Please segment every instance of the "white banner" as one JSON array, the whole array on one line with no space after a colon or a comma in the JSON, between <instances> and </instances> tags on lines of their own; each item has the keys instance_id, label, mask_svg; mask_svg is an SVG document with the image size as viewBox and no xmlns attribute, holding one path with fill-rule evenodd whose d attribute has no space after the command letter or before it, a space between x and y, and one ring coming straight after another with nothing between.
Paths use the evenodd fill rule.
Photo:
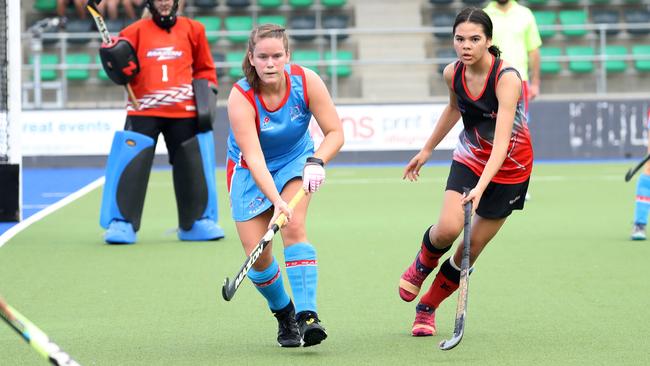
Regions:
<instances>
[{"instance_id":1,"label":"white banner","mask_svg":"<svg viewBox=\"0 0 650 366\"><path fill-rule=\"evenodd\" d=\"M22 111L21 116L21 148L23 156L65 156L78 155L82 156L105 155L109 153L114 133L123 130L126 114L125 109L107 109L103 110L60 110L38 111ZM166 153L165 143L157 143L156 154Z\"/></svg>"},{"instance_id":2,"label":"white banner","mask_svg":"<svg viewBox=\"0 0 650 366\"><path fill-rule=\"evenodd\" d=\"M84 156L107 155L115 132L123 129L126 113L124 109L106 109L102 110L69 110L23 111L21 115L21 148L23 156ZM343 125L345 137L344 151L378 151L419 150L431 134L438 119L444 108L445 104L396 104L394 105L362 105L338 106L337 110ZM437 149L449 150L455 147L459 133L462 129L462 123L457 123L448 135L442 140ZM323 138L322 133L313 119L310 130L317 146ZM166 154L166 148L161 137L156 149L156 154Z\"/></svg>"},{"instance_id":3,"label":"white banner","mask_svg":"<svg viewBox=\"0 0 650 366\"><path fill-rule=\"evenodd\" d=\"M431 134L446 104L401 104L399 105L374 105L338 106L337 111L343 125L345 138L344 151L380 151L417 150L421 149ZM463 125L459 121L445 138L441 142L436 149L452 150L455 146ZM312 119L311 132L317 146L321 143L323 136L314 119Z\"/></svg>"}]
</instances>

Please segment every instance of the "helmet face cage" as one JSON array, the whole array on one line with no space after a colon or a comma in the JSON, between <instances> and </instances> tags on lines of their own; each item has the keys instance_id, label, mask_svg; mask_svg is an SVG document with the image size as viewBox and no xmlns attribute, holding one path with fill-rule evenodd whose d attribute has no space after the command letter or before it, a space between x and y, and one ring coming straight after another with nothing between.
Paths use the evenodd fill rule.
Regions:
<instances>
[{"instance_id":1,"label":"helmet face cage","mask_svg":"<svg viewBox=\"0 0 650 366\"><path fill-rule=\"evenodd\" d=\"M179 0L173 0L172 8L170 14L166 16L162 16L154 6L154 0L146 0L146 5L152 15L153 21L161 28L165 29L169 29L175 25L177 18L176 14L178 9L179 4Z\"/></svg>"}]
</instances>

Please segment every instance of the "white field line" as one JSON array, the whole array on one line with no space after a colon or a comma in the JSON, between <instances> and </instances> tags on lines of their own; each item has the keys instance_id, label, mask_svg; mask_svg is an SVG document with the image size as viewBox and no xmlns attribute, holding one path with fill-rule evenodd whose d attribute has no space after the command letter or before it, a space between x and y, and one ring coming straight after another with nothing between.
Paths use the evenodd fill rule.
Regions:
<instances>
[{"instance_id":1,"label":"white field line","mask_svg":"<svg viewBox=\"0 0 650 366\"><path fill-rule=\"evenodd\" d=\"M583 181L617 181L624 182L623 175L590 175L588 176L543 176L537 177L533 176L530 183L545 182ZM401 179L401 177L389 178L347 178L330 177L325 183L329 185L348 185L371 184L399 184L410 183L409 181ZM417 182L425 183L432 182L445 182L447 179L447 175L434 178L426 178L420 177Z\"/></svg>"},{"instance_id":2,"label":"white field line","mask_svg":"<svg viewBox=\"0 0 650 366\"><path fill-rule=\"evenodd\" d=\"M42 210L29 217L15 225L1 235L0 236L0 247L1 247L12 238L27 227L36 222L85 195L103 184L105 179L104 177L100 177L82 188Z\"/></svg>"}]
</instances>

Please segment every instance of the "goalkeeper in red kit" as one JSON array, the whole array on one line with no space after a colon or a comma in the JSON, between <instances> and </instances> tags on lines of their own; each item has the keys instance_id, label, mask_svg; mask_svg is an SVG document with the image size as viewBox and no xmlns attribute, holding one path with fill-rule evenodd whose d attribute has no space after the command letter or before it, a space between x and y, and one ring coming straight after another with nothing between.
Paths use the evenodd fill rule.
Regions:
<instances>
[{"instance_id":1,"label":"goalkeeper in red kit","mask_svg":"<svg viewBox=\"0 0 650 366\"><path fill-rule=\"evenodd\" d=\"M217 78L204 27L199 22L177 15L179 0L146 0L146 6L152 15L127 26L110 45L103 45L100 51L103 66L111 80L122 85L129 84L137 100L136 106L130 100L127 105L127 114L124 131L116 132L108 159L99 224L106 229L104 240L110 244L130 244L136 242L136 234L139 229L149 175L159 134L163 134L173 172L173 179L179 222L178 236L180 240L189 241L217 240L225 236L219 224L216 189L214 145L212 126L215 114Z\"/></svg>"}]
</instances>

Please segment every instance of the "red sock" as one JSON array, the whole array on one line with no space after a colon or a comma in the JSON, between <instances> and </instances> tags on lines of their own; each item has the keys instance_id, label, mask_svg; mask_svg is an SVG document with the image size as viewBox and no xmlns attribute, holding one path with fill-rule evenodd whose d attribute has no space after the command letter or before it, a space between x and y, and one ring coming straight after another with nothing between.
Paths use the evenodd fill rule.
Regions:
<instances>
[{"instance_id":1,"label":"red sock","mask_svg":"<svg viewBox=\"0 0 650 366\"><path fill-rule=\"evenodd\" d=\"M420 303L431 307L437 309L441 302L452 294L459 286L459 271L458 271L452 267L448 260L444 262L436 276L430 288L424 296L420 299Z\"/></svg>"},{"instance_id":2,"label":"red sock","mask_svg":"<svg viewBox=\"0 0 650 366\"><path fill-rule=\"evenodd\" d=\"M430 241L429 232L431 228L430 226L425 232L422 241L420 253L418 257L421 264L428 268L432 269L437 267L440 257L448 251L451 247L451 246L441 249L436 248Z\"/></svg>"}]
</instances>

